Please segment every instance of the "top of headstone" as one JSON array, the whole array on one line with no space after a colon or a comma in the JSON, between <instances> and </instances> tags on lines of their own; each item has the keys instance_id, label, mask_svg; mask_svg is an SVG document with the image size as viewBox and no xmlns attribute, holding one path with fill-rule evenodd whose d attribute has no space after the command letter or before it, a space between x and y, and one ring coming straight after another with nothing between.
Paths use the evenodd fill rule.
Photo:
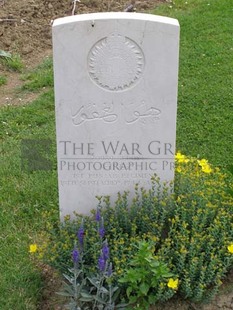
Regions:
<instances>
[{"instance_id":1,"label":"top of headstone","mask_svg":"<svg viewBox=\"0 0 233 310\"><path fill-rule=\"evenodd\" d=\"M62 25L63 24L71 23L79 21L96 20L109 19L107 20L116 19L120 19L124 20L125 19L138 20L149 21L179 26L179 24L178 20L172 18L161 16L151 14L139 13L117 12L104 12L102 13L97 13L83 14L65 17L54 20L53 27Z\"/></svg>"}]
</instances>

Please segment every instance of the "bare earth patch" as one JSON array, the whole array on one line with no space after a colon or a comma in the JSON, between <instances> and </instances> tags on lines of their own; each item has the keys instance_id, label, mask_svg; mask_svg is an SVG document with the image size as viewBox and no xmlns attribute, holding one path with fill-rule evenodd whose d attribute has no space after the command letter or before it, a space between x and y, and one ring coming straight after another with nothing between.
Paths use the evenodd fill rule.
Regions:
<instances>
[{"instance_id":1,"label":"bare earth patch","mask_svg":"<svg viewBox=\"0 0 233 310\"><path fill-rule=\"evenodd\" d=\"M0 0L0 50L8 51L19 54L22 58L26 68L33 68L37 66L47 54L51 54L52 47L51 32L51 27L53 20L60 17L69 16L72 14L73 6L71 0L22 0L18 1L6 0ZM36 94L24 94L23 98L18 97L17 92L15 94L15 88L19 87L22 83L19 78L21 74L8 72L4 68L0 63L0 71L7 77L8 81L7 85L0 87L0 105L12 105L29 102L36 97ZM76 5L75 14L79 14L96 12L117 11L124 11L127 6L131 3L124 0L112 1L114 0L83 0ZM134 7L137 12L143 12L150 9L154 9L158 4L167 0L142 0L135 3Z\"/></svg>"}]
</instances>

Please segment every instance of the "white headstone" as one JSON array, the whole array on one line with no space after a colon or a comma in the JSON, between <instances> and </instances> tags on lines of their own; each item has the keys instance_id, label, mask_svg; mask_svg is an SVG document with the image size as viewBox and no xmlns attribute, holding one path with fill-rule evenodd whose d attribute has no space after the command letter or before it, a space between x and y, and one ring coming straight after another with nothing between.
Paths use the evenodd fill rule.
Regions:
<instances>
[{"instance_id":1,"label":"white headstone","mask_svg":"<svg viewBox=\"0 0 233 310\"><path fill-rule=\"evenodd\" d=\"M72 215L73 211L86 214L97 205L96 195L110 195L115 199L118 193L126 190L133 191L136 183L146 188L150 187L150 177L156 173L163 181L171 181L174 177L174 161L176 130L177 92L179 41L179 25L177 20L148 14L126 13L94 13L56 19L53 25L54 70L55 84L56 118L59 196L61 219L68 214Z\"/></svg>"}]
</instances>

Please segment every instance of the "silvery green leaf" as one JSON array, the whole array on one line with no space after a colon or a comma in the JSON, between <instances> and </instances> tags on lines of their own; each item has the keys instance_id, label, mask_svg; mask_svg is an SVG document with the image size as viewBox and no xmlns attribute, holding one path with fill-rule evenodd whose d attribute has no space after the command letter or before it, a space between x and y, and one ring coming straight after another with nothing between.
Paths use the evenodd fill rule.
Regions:
<instances>
[{"instance_id":1,"label":"silvery green leaf","mask_svg":"<svg viewBox=\"0 0 233 310\"><path fill-rule=\"evenodd\" d=\"M128 304L124 303L126 304L120 304L115 306L116 309L124 310L125 308L126 307L130 305Z\"/></svg>"},{"instance_id":2,"label":"silvery green leaf","mask_svg":"<svg viewBox=\"0 0 233 310\"><path fill-rule=\"evenodd\" d=\"M89 302L93 301L93 298L89 297L83 297L79 298L79 301L85 302Z\"/></svg>"},{"instance_id":3,"label":"silvery green leaf","mask_svg":"<svg viewBox=\"0 0 233 310\"><path fill-rule=\"evenodd\" d=\"M115 301L116 301L120 293L120 289L116 288L118 289L115 291L113 291L113 293L112 300Z\"/></svg>"},{"instance_id":4,"label":"silvery green leaf","mask_svg":"<svg viewBox=\"0 0 233 310\"><path fill-rule=\"evenodd\" d=\"M64 281L63 283L64 287L64 291L67 292L73 296L74 295L74 291L72 287L66 283Z\"/></svg>"},{"instance_id":5,"label":"silvery green leaf","mask_svg":"<svg viewBox=\"0 0 233 310\"><path fill-rule=\"evenodd\" d=\"M92 283L90 284L93 284L97 289L99 285L99 283L98 279L96 282L95 279L89 278L88 276L88 280Z\"/></svg>"},{"instance_id":6,"label":"silvery green leaf","mask_svg":"<svg viewBox=\"0 0 233 310\"><path fill-rule=\"evenodd\" d=\"M120 287L116 286L112 288L112 291L113 293L117 291L119 288Z\"/></svg>"},{"instance_id":7,"label":"silvery green leaf","mask_svg":"<svg viewBox=\"0 0 233 310\"><path fill-rule=\"evenodd\" d=\"M78 299L81 301L90 301L94 300L94 298L91 294L83 292L81 292L81 298Z\"/></svg>"},{"instance_id":8,"label":"silvery green leaf","mask_svg":"<svg viewBox=\"0 0 233 310\"><path fill-rule=\"evenodd\" d=\"M103 309L106 310L114 310L115 308L115 306L113 305L108 305Z\"/></svg>"},{"instance_id":9,"label":"silvery green leaf","mask_svg":"<svg viewBox=\"0 0 233 310\"><path fill-rule=\"evenodd\" d=\"M83 297L94 297L86 291L82 291L80 295Z\"/></svg>"},{"instance_id":10,"label":"silvery green leaf","mask_svg":"<svg viewBox=\"0 0 233 310\"><path fill-rule=\"evenodd\" d=\"M12 58L11 57L13 56L8 52L6 52L2 50L0 50L0 57Z\"/></svg>"},{"instance_id":11,"label":"silvery green leaf","mask_svg":"<svg viewBox=\"0 0 233 310\"><path fill-rule=\"evenodd\" d=\"M100 303L106 305L107 304L103 299L98 296L94 296L94 299Z\"/></svg>"},{"instance_id":12,"label":"silvery green leaf","mask_svg":"<svg viewBox=\"0 0 233 310\"><path fill-rule=\"evenodd\" d=\"M75 301L71 301L68 305L68 309L71 310L81 310L81 308L77 306Z\"/></svg>"},{"instance_id":13,"label":"silvery green leaf","mask_svg":"<svg viewBox=\"0 0 233 310\"><path fill-rule=\"evenodd\" d=\"M74 279L69 276L65 274L63 274L64 278L67 280L68 280L69 283L73 284L74 280Z\"/></svg>"},{"instance_id":14,"label":"silvery green leaf","mask_svg":"<svg viewBox=\"0 0 233 310\"><path fill-rule=\"evenodd\" d=\"M96 290L96 287L91 287L90 289L90 293L91 293Z\"/></svg>"},{"instance_id":15,"label":"silvery green leaf","mask_svg":"<svg viewBox=\"0 0 233 310\"><path fill-rule=\"evenodd\" d=\"M73 297L73 294L71 294L67 292L56 292L57 295L67 297Z\"/></svg>"},{"instance_id":16,"label":"silvery green leaf","mask_svg":"<svg viewBox=\"0 0 233 310\"><path fill-rule=\"evenodd\" d=\"M108 294L109 291L104 287L101 287L100 290L100 292L107 294Z\"/></svg>"}]
</instances>

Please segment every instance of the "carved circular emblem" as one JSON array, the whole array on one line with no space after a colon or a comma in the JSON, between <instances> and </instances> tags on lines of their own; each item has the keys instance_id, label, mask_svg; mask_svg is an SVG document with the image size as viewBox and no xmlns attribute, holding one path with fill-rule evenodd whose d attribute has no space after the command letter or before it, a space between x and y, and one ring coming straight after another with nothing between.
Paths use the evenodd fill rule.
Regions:
<instances>
[{"instance_id":1,"label":"carved circular emblem","mask_svg":"<svg viewBox=\"0 0 233 310\"><path fill-rule=\"evenodd\" d=\"M142 75L145 61L143 53L140 47L132 40L118 34L113 34L110 36L102 39L95 44L90 51L88 57L88 68L91 79L99 86L104 89L111 91L122 91L135 85Z\"/></svg>"}]
</instances>

